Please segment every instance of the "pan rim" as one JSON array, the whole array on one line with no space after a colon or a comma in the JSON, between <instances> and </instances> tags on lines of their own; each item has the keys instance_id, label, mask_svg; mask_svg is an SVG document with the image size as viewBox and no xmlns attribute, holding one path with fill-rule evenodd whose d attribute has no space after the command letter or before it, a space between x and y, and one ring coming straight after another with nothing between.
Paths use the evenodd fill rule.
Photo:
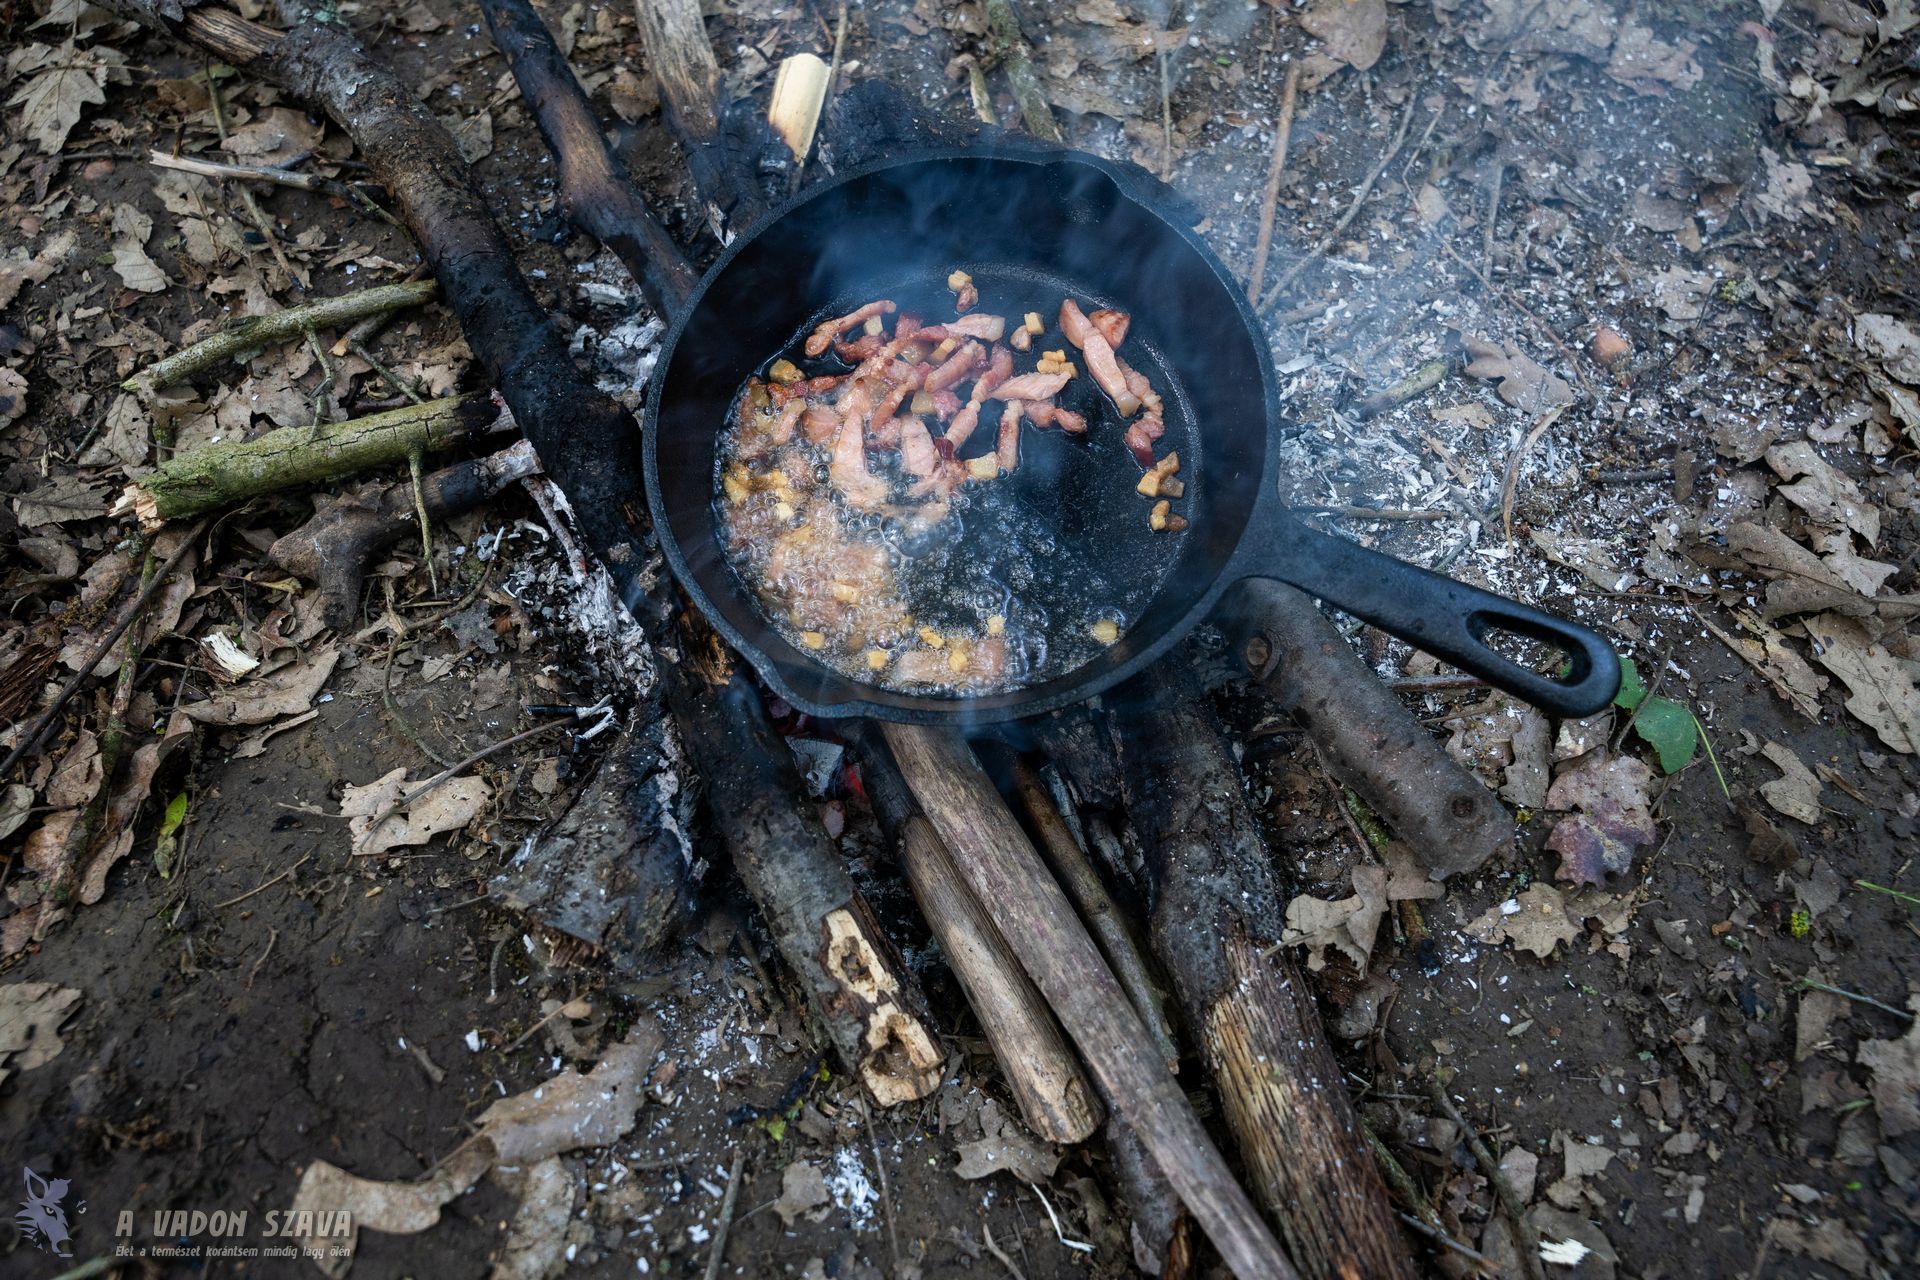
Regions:
<instances>
[{"instance_id":1,"label":"pan rim","mask_svg":"<svg viewBox=\"0 0 1920 1280\"><path fill-rule=\"evenodd\" d=\"M797 210L844 186L888 171L921 164L960 160L1043 165L1074 162L1095 169L1114 182L1122 196L1174 233L1218 281L1261 355L1256 360L1265 414L1261 470L1253 509L1211 581L1186 612L1125 660L1104 666L1097 658L1053 682L1059 687L1043 695L1023 687L975 697L939 697L889 692L912 705L872 701L860 696L825 701L803 695L789 684L772 658L731 623L700 584L674 530L656 513L654 525L661 552L672 574L701 615L780 697L800 712L823 719L865 718L938 727L1005 723L1043 715L1090 700L1152 665L1207 617L1234 580L1246 534L1262 520L1263 509L1277 502L1277 457L1278 387L1263 327L1226 265L1195 230L1163 212L1141 187L1151 175L1136 175L1100 156L1068 148L1012 143L997 147L925 147L847 170L782 201L757 225L735 236L722 250L672 320L661 346L642 422L643 484L649 512L666 512L657 454L660 412L665 380L683 333L717 281L743 252ZM835 681L856 688L858 684L822 665Z\"/></svg>"}]
</instances>

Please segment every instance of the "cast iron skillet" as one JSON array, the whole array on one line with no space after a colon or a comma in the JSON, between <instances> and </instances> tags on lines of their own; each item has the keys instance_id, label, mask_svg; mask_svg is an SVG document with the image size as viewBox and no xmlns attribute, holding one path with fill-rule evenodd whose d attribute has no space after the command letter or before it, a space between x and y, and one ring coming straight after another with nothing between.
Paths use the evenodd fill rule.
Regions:
<instances>
[{"instance_id":1,"label":"cast iron skillet","mask_svg":"<svg viewBox=\"0 0 1920 1280\"><path fill-rule=\"evenodd\" d=\"M788 203L722 253L668 334L645 421L644 482L665 558L698 607L783 698L806 713L924 723L981 723L1035 716L1091 697L1148 666L1208 614L1230 584L1256 575L1290 583L1560 717L1580 717L1602 710L1617 692L1620 666L1604 639L1584 627L1311 529L1290 516L1277 496L1280 413L1262 329L1227 270L1194 233L1158 212L1146 180L1100 159L1075 152L989 155L931 152L849 173ZM723 557L713 506L717 439L741 383L821 317L943 280L955 266L970 271L986 296L1031 298L1051 324L1062 295L1131 312L1134 322L1121 354L1149 375L1167 400L1167 446L1181 450L1190 524L1161 587L1111 649L1062 676L1007 692L971 697L916 695L857 683L818 663L775 632ZM1111 441L1041 456L1001 482L1047 486L1033 503L1098 573L1125 575L1176 544L1148 542L1143 502L1129 491L1136 471ZM1487 643L1496 631L1544 643L1564 653L1564 675L1552 679L1505 658ZM1022 450L1073 449L1060 435L1028 429Z\"/></svg>"}]
</instances>

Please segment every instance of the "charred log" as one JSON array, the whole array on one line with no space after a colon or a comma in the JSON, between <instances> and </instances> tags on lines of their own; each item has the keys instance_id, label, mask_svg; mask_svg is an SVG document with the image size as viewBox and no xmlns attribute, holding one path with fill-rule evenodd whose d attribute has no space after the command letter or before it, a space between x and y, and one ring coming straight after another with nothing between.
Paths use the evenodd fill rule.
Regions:
<instances>
[{"instance_id":1,"label":"charred log","mask_svg":"<svg viewBox=\"0 0 1920 1280\"><path fill-rule=\"evenodd\" d=\"M1171 662L1124 687L1115 698L1118 747L1129 790L1129 812L1145 846L1152 894L1150 926L1152 950L1168 972L1261 1204L1278 1229L1302 1275L1313 1280L1413 1276L1410 1259L1305 982L1286 952L1278 951L1285 895L1259 827L1242 791L1238 766L1193 677Z\"/></svg>"},{"instance_id":2,"label":"charred log","mask_svg":"<svg viewBox=\"0 0 1920 1280\"><path fill-rule=\"evenodd\" d=\"M585 94L543 22L526 0L481 0L495 44L504 55L556 161L559 207L568 220L614 251L660 315L667 315L690 295L698 279L640 199L625 166L608 145Z\"/></svg>"}]
</instances>

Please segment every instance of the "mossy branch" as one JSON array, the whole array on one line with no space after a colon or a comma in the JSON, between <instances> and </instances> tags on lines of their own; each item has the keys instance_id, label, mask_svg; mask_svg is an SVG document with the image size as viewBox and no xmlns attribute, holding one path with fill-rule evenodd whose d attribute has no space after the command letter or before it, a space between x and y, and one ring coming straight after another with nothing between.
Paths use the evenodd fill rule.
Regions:
<instances>
[{"instance_id":1,"label":"mossy branch","mask_svg":"<svg viewBox=\"0 0 1920 1280\"><path fill-rule=\"evenodd\" d=\"M132 510L147 528L275 491L322 482L400 462L425 451L437 451L495 424L502 412L484 395L434 400L319 428L289 427L271 431L249 441L207 445L176 456L153 473L129 486L116 506L116 512Z\"/></svg>"},{"instance_id":2,"label":"mossy branch","mask_svg":"<svg viewBox=\"0 0 1920 1280\"><path fill-rule=\"evenodd\" d=\"M222 362L317 329L346 326L368 316L419 305L431 300L439 288L432 279L380 286L234 322L213 335L162 360L124 381L123 390L146 393L170 385Z\"/></svg>"}]
</instances>

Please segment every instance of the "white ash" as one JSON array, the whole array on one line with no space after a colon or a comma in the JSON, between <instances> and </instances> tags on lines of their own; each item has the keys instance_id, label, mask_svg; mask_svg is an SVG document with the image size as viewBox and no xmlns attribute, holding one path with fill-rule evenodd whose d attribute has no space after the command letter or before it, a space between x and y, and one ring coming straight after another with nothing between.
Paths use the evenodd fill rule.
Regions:
<instances>
[{"instance_id":1,"label":"white ash","mask_svg":"<svg viewBox=\"0 0 1920 1280\"><path fill-rule=\"evenodd\" d=\"M850 1146L843 1146L835 1150L832 1167L825 1180L835 1205L846 1212L855 1231L874 1230L874 1207L878 1201L878 1193L868 1179L858 1150Z\"/></svg>"},{"instance_id":2,"label":"white ash","mask_svg":"<svg viewBox=\"0 0 1920 1280\"><path fill-rule=\"evenodd\" d=\"M606 568L593 561L585 582L576 581L556 543L543 541L537 554L517 556L505 589L540 621L556 625L571 638L602 680L617 682L626 697L641 697L651 690L657 677L653 653L642 631L623 604Z\"/></svg>"}]
</instances>

